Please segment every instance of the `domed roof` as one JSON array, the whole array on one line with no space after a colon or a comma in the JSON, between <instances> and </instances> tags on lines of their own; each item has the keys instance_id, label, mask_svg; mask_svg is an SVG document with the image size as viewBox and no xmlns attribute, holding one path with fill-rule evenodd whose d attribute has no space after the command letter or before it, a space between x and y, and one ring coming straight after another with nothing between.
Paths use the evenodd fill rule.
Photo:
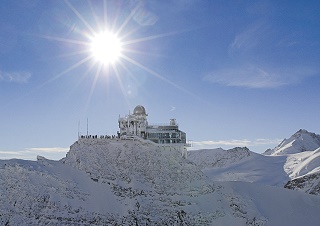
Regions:
<instances>
[{"instance_id":1,"label":"domed roof","mask_svg":"<svg viewBox=\"0 0 320 226\"><path fill-rule=\"evenodd\" d=\"M142 115L146 116L147 115L146 112L145 108L141 105L139 105L135 107L134 110L133 114L136 115Z\"/></svg>"}]
</instances>

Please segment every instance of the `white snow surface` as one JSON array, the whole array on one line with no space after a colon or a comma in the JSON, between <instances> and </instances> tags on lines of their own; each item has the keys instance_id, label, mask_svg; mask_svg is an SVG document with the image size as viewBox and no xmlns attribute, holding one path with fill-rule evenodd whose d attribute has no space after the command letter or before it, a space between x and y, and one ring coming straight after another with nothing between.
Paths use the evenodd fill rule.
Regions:
<instances>
[{"instance_id":1,"label":"white snow surface","mask_svg":"<svg viewBox=\"0 0 320 226\"><path fill-rule=\"evenodd\" d=\"M289 155L287 157L287 161L285 165L284 164L284 168L286 172L290 177L292 179L302 176L315 173L320 172L320 148L318 148L314 151L307 151L300 153Z\"/></svg>"},{"instance_id":2,"label":"white snow surface","mask_svg":"<svg viewBox=\"0 0 320 226\"><path fill-rule=\"evenodd\" d=\"M252 152L247 148L236 148L228 150L218 149L192 151L188 151L188 159L196 164L200 166L205 175L214 181L236 181L253 182L266 185L277 186L283 187L284 185L290 178L284 170L284 165L286 162L287 158L283 156L266 156Z\"/></svg>"},{"instance_id":3,"label":"white snow surface","mask_svg":"<svg viewBox=\"0 0 320 226\"><path fill-rule=\"evenodd\" d=\"M53 161L38 156L38 161L12 160L0 160L0 225L318 225L319 220L320 202L320 197L280 188L242 182L214 182L208 179L197 165L187 159L182 158L180 151L174 148L158 146L150 142L139 140L81 139L72 145L66 157L59 161ZM228 163L236 164L254 156L244 148L241 160L235 158Z\"/></svg>"}]
</instances>

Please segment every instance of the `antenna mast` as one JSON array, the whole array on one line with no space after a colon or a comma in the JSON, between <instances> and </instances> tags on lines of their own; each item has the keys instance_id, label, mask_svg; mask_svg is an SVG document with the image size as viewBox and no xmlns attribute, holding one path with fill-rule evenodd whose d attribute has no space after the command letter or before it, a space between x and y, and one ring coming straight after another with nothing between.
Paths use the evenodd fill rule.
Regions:
<instances>
[{"instance_id":1,"label":"antenna mast","mask_svg":"<svg viewBox=\"0 0 320 226\"><path fill-rule=\"evenodd\" d=\"M88 117L87 119L87 137L88 135Z\"/></svg>"},{"instance_id":2,"label":"antenna mast","mask_svg":"<svg viewBox=\"0 0 320 226\"><path fill-rule=\"evenodd\" d=\"M78 122L78 140L80 137L80 130L79 132L80 126L80 119Z\"/></svg>"}]
</instances>

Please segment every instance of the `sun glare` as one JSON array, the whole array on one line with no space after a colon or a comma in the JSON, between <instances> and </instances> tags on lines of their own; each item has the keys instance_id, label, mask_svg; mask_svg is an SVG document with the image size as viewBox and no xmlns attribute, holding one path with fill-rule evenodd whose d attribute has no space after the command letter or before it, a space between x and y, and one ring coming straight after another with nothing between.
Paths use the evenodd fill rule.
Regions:
<instances>
[{"instance_id":1,"label":"sun glare","mask_svg":"<svg viewBox=\"0 0 320 226\"><path fill-rule=\"evenodd\" d=\"M94 58L103 64L112 64L114 63L120 58L122 49L122 44L119 38L114 34L110 32L103 32L98 34L97 34L92 38L91 43L91 51Z\"/></svg>"},{"instance_id":2,"label":"sun glare","mask_svg":"<svg viewBox=\"0 0 320 226\"><path fill-rule=\"evenodd\" d=\"M72 26L72 30L75 35L81 34L83 39L81 39L77 36L73 39L56 36L48 36L44 35L40 37L65 43L78 45L80 48L73 52L66 52L65 57L80 55L82 58L46 82L45 84L49 83L57 79L82 65L88 66L81 80L90 74L94 74L94 79L91 87L91 91L88 100L89 103L95 87L100 76L104 78L109 78L109 75L114 75L118 81L122 92L125 97L128 95L123 79L122 73L128 76L132 74L128 65L133 65L163 81L193 96L189 91L181 87L137 60L133 58L138 54L146 57L151 54L134 48L145 42L164 37L174 35L181 32L172 32L148 36L143 36L139 38L132 39L131 35L138 37L136 34L139 30L136 23L135 16L140 13L141 3L137 4L136 8L132 10L128 16L123 18L121 17L109 18L107 12L107 2L103 0L103 10L98 9L104 15L96 14L94 4L88 1L93 16L96 20L96 24L90 24L92 16L88 22L84 16L67 0L64 0L66 4L82 23L82 25ZM101 28L112 28L112 30L101 30ZM78 3L74 2L82 5L82 1ZM120 21L117 19L125 19ZM134 23L130 22L134 19Z\"/></svg>"}]
</instances>

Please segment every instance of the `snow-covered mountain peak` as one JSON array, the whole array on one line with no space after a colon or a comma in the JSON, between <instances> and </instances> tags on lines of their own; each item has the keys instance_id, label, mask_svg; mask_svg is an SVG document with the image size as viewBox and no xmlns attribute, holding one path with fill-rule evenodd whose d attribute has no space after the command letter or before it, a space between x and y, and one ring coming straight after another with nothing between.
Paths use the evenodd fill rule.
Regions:
<instances>
[{"instance_id":1,"label":"snow-covered mountain peak","mask_svg":"<svg viewBox=\"0 0 320 226\"><path fill-rule=\"evenodd\" d=\"M308 131L304 129L301 129L299 130L294 134L291 136L296 138L299 139L304 139L304 137L309 136L315 139L317 139L317 135L314 133Z\"/></svg>"},{"instance_id":2,"label":"snow-covered mountain peak","mask_svg":"<svg viewBox=\"0 0 320 226\"><path fill-rule=\"evenodd\" d=\"M315 134L303 129L300 129L295 133L288 139L284 139L278 146L273 149L269 149L263 154L268 155L281 155L294 154L307 151L313 151L318 148L320 147L320 135Z\"/></svg>"},{"instance_id":3,"label":"snow-covered mountain peak","mask_svg":"<svg viewBox=\"0 0 320 226\"><path fill-rule=\"evenodd\" d=\"M194 184L193 191L203 192L207 189L210 189L205 177L195 166L181 156L180 147L159 146L152 142L138 139L132 140L100 139L81 139L72 145L66 157L61 161L64 163L87 173L95 181L101 183L120 184L124 187L132 187L131 183L134 182L135 185L140 184L149 190L155 190L160 193L169 192L185 192L189 193L190 183ZM174 186L171 181L175 181Z\"/></svg>"}]
</instances>

